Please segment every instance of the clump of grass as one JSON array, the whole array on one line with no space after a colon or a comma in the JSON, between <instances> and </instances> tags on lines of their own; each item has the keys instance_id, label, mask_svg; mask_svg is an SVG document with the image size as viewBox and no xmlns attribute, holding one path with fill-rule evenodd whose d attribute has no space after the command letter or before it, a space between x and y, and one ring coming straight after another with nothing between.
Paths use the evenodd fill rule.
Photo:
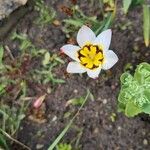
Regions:
<instances>
[{"instance_id":1,"label":"clump of grass","mask_svg":"<svg viewBox=\"0 0 150 150\"><path fill-rule=\"evenodd\" d=\"M12 137L16 137L16 134L20 127L21 121L24 119L26 110L29 104L29 102L25 102L24 99L26 96L26 84L22 82L20 86L20 88L16 95L17 96L14 100L12 99L11 105L8 105L5 99L5 102L4 99L1 98L0 101L0 117L1 115L0 122L0 148L6 149L7 150L9 149L9 145L10 143L7 139L9 138L11 141L14 140ZM6 90L3 94L8 95L5 92L6 92ZM17 142L17 140L14 141ZM19 143L21 144L20 141Z\"/></svg>"},{"instance_id":2,"label":"clump of grass","mask_svg":"<svg viewBox=\"0 0 150 150\"><path fill-rule=\"evenodd\" d=\"M36 23L42 26L49 24L53 23L52 22L56 17L56 13L54 9L53 8L46 5L43 0L37 0L35 6L35 10L39 12L39 15L37 19L36 18Z\"/></svg>"},{"instance_id":3,"label":"clump of grass","mask_svg":"<svg viewBox=\"0 0 150 150\"><path fill-rule=\"evenodd\" d=\"M60 64L64 62L58 56L58 55L50 53L48 50L44 49L37 48L28 37L24 34L19 34L15 32L11 38L12 41L17 43L18 50L18 54L15 58L11 52L8 46L0 46L0 149L9 149L9 142L6 140L8 139L11 141L16 142L21 145L24 145L19 142L13 138L15 138L20 127L20 122L24 119L26 111L30 102L32 102L27 100L29 95L30 83L32 80L32 83L39 83L43 88L46 83L52 83L46 86L46 92L53 87L54 84L59 83L64 83L64 80L58 79L54 73L53 74L53 69ZM38 66L32 67L32 63L36 60L38 62ZM8 53L4 58L4 52Z\"/></svg>"},{"instance_id":4,"label":"clump of grass","mask_svg":"<svg viewBox=\"0 0 150 150\"><path fill-rule=\"evenodd\" d=\"M15 32L14 31L11 37L11 40L16 41L18 42L19 46L19 50L21 51L21 55L25 54L23 53L28 53L33 57L37 56L40 52L38 51L42 50L37 48L36 47L32 42L27 36L26 34L21 33L19 34Z\"/></svg>"},{"instance_id":5,"label":"clump of grass","mask_svg":"<svg viewBox=\"0 0 150 150\"><path fill-rule=\"evenodd\" d=\"M44 49L40 49L35 46L27 37L27 35L21 34L13 33L12 38L12 40L18 41L19 43L19 48L22 52L22 55L29 55L32 59L37 58L38 58L41 63L39 68L35 68L31 70L29 70L30 78L32 75L32 79L37 82L41 84L52 83L54 85L56 83L64 83L65 81L61 79L57 79L56 75L53 73L53 69L60 64L63 64L64 62L57 54L53 54L48 51L49 50Z\"/></svg>"},{"instance_id":6,"label":"clump of grass","mask_svg":"<svg viewBox=\"0 0 150 150\"><path fill-rule=\"evenodd\" d=\"M104 13L104 10L103 5L109 2L105 1L103 3L101 0L99 2L100 7L100 11L102 15L103 20L98 19L97 16L91 16L91 17L84 14L82 10L81 11L78 5L74 5L70 8L69 8L72 13L71 14L69 17L69 18L63 20L64 24L65 22L63 30L68 38L78 30L81 26L86 24L90 26L91 26L92 29L96 34L97 35L104 30L108 29L111 25L113 21L115 16L116 8L114 1L110 1L112 2L109 4L111 8L110 10Z\"/></svg>"}]
</instances>

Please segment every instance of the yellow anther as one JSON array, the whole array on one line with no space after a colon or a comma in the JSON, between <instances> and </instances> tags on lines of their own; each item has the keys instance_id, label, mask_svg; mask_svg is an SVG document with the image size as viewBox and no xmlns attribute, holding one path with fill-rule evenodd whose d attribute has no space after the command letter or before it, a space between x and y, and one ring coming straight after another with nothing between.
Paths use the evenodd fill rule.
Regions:
<instances>
[{"instance_id":1,"label":"yellow anther","mask_svg":"<svg viewBox=\"0 0 150 150\"><path fill-rule=\"evenodd\" d=\"M99 48L101 47L97 45L93 45L89 44L87 45L85 45L82 49L78 51L78 57L80 61L80 63L84 66L89 69L94 69L99 67L103 62L104 58L103 54L103 50Z\"/></svg>"}]
</instances>

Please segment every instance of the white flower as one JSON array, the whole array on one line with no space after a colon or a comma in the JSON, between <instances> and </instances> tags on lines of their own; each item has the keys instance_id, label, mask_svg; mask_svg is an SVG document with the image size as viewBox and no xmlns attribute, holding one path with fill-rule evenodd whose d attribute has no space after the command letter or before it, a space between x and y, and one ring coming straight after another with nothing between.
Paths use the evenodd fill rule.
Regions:
<instances>
[{"instance_id":1,"label":"white flower","mask_svg":"<svg viewBox=\"0 0 150 150\"><path fill-rule=\"evenodd\" d=\"M67 67L67 72L70 73L82 73L87 72L88 76L92 78L97 78L101 70L102 69L106 70L111 68L118 60L118 58L116 54L111 50L109 50L110 43L111 41L111 37L112 33L110 29L104 31L96 37L96 36L92 30L88 27L84 25L84 26L81 27L77 35L77 41L79 45L79 46L68 44L61 47L62 52L63 52L74 60L75 61L70 62Z\"/></svg>"}]
</instances>

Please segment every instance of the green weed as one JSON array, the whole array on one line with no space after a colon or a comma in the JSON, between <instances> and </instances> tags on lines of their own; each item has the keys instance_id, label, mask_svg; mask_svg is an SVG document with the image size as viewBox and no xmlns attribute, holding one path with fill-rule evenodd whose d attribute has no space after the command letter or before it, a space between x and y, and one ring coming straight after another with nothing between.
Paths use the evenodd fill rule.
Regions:
<instances>
[{"instance_id":1,"label":"green weed","mask_svg":"<svg viewBox=\"0 0 150 150\"><path fill-rule=\"evenodd\" d=\"M72 150L72 146L69 144L65 143L61 143L57 145L57 150Z\"/></svg>"},{"instance_id":2,"label":"green weed","mask_svg":"<svg viewBox=\"0 0 150 150\"><path fill-rule=\"evenodd\" d=\"M34 45L32 43L27 37L26 35L22 34L13 33L12 37L11 39L19 42L19 48L22 52L22 56L24 52L24 54L27 54L32 57L30 58L35 58L37 57L41 63L40 67L29 71L30 75L34 80L41 84L52 83L52 84L59 83L64 83L65 81L61 79L57 79L55 74L53 73L53 69L60 64L62 64L65 62L60 58L59 58L57 54L50 54L50 52L48 50L44 49L39 49Z\"/></svg>"},{"instance_id":3,"label":"green weed","mask_svg":"<svg viewBox=\"0 0 150 150\"><path fill-rule=\"evenodd\" d=\"M0 143L1 143L0 147L6 149L6 150L9 149L9 143L7 139L9 137L6 136L12 137L15 137L18 130L20 126L21 121L24 119L26 110L29 104L29 102L25 102L23 99L25 96L26 98L26 85L23 81L20 86L20 89L18 94L18 96L20 92L20 95L17 99L17 100L12 101L12 105L11 106L6 103L3 99L0 99L0 117L1 115L0 122ZM7 136L6 135L7 133Z\"/></svg>"},{"instance_id":4,"label":"green weed","mask_svg":"<svg viewBox=\"0 0 150 150\"><path fill-rule=\"evenodd\" d=\"M132 8L138 5L144 6L143 7L143 30L144 40L146 47L148 47L150 42L150 5L143 0L123 0L123 10L126 15L131 7Z\"/></svg>"},{"instance_id":5,"label":"green weed","mask_svg":"<svg viewBox=\"0 0 150 150\"><path fill-rule=\"evenodd\" d=\"M38 24L42 26L49 24L53 23L52 22L56 17L56 13L53 8L46 5L43 0L36 0L35 9L37 12L38 10L39 15L35 22L37 23L35 24Z\"/></svg>"},{"instance_id":6,"label":"green weed","mask_svg":"<svg viewBox=\"0 0 150 150\"><path fill-rule=\"evenodd\" d=\"M70 18L66 19L63 20L64 24L65 22L63 30L66 34L66 35L68 38L80 28L81 26L86 24L91 26L91 28L95 33L97 35L104 30L108 29L111 25L114 19L115 15L116 7L115 8L115 3L111 2L110 1L111 5L114 4L113 12L110 12L110 11L106 13L104 13L103 6L102 8L103 3L104 2L100 1L100 9L103 15L103 20L101 21L96 17L98 16L94 16L90 17L85 15L80 8L76 5L77 6L72 6L71 8L72 12L72 16Z\"/></svg>"},{"instance_id":7,"label":"green weed","mask_svg":"<svg viewBox=\"0 0 150 150\"><path fill-rule=\"evenodd\" d=\"M129 117L133 117L138 114L144 112L142 113L150 114L150 75L150 64L146 63L142 63L138 65L135 71L134 76L127 72L123 73L120 79L121 81L121 88L118 99L118 105L119 111L124 113L125 115Z\"/></svg>"},{"instance_id":8,"label":"green weed","mask_svg":"<svg viewBox=\"0 0 150 150\"><path fill-rule=\"evenodd\" d=\"M29 83L31 81L35 83L39 82L43 86L47 83L51 83L47 90L53 85L57 83L64 83L64 80L58 79L54 73L53 74L53 69L60 64L65 63L58 56L58 55L50 53L47 49L40 49L36 47L28 37L24 34L18 34L14 32L11 38L12 41L17 43L18 49L18 55L15 59L11 53L11 50L7 47L0 46L0 102L0 148L9 149L9 140L17 143L23 146L19 141L12 138L16 136L18 129L19 131L21 121L24 119L26 111L30 102L25 100L29 93L28 92L30 88ZM35 67L30 67L31 63L35 60L37 60L39 65ZM4 49L10 54L6 57L4 57ZM7 57L11 56L11 60Z\"/></svg>"}]
</instances>

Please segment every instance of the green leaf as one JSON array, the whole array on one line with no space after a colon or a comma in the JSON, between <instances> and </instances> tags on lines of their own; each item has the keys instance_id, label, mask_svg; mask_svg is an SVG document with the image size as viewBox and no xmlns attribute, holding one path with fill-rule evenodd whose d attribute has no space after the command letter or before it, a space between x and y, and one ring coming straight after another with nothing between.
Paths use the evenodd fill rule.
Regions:
<instances>
[{"instance_id":1,"label":"green leaf","mask_svg":"<svg viewBox=\"0 0 150 150\"><path fill-rule=\"evenodd\" d=\"M97 35L101 32L109 28L111 25L114 18L114 13L109 13L106 19L104 19L102 23L101 21L99 25L97 23L92 29L95 33Z\"/></svg>"},{"instance_id":2,"label":"green leaf","mask_svg":"<svg viewBox=\"0 0 150 150\"><path fill-rule=\"evenodd\" d=\"M118 104L118 112L124 112L125 110L125 104L124 104L120 102Z\"/></svg>"},{"instance_id":3,"label":"green leaf","mask_svg":"<svg viewBox=\"0 0 150 150\"><path fill-rule=\"evenodd\" d=\"M145 105L147 104L145 104L143 108L143 112L149 114L150 114L150 104Z\"/></svg>"},{"instance_id":4,"label":"green leaf","mask_svg":"<svg viewBox=\"0 0 150 150\"><path fill-rule=\"evenodd\" d=\"M46 52L44 56L44 58L43 62L42 62L45 67L50 61L50 53L48 52Z\"/></svg>"},{"instance_id":5,"label":"green leaf","mask_svg":"<svg viewBox=\"0 0 150 150\"><path fill-rule=\"evenodd\" d=\"M4 93L5 91L5 89L6 85L0 84L0 95Z\"/></svg>"},{"instance_id":6,"label":"green leaf","mask_svg":"<svg viewBox=\"0 0 150 150\"><path fill-rule=\"evenodd\" d=\"M2 61L4 53L4 49L1 45L0 48L0 67L2 65Z\"/></svg>"},{"instance_id":7,"label":"green leaf","mask_svg":"<svg viewBox=\"0 0 150 150\"><path fill-rule=\"evenodd\" d=\"M7 145L5 137L1 134L0 135L0 149L2 149L9 150L8 145Z\"/></svg>"},{"instance_id":8,"label":"green leaf","mask_svg":"<svg viewBox=\"0 0 150 150\"><path fill-rule=\"evenodd\" d=\"M123 0L123 10L126 15L127 13L129 8L132 2L132 0Z\"/></svg>"},{"instance_id":9,"label":"green leaf","mask_svg":"<svg viewBox=\"0 0 150 150\"><path fill-rule=\"evenodd\" d=\"M128 102L126 106L125 112L126 116L131 117L133 117L138 114L142 112L142 110L134 104L132 103L134 102Z\"/></svg>"},{"instance_id":10,"label":"green leaf","mask_svg":"<svg viewBox=\"0 0 150 150\"><path fill-rule=\"evenodd\" d=\"M83 103L84 99L85 98L82 97L78 98L74 98L67 101L66 105L71 105L69 104L75 105L79 105L79 106Z\"/></svg>"},{"instance_id":11,"label":"green leaf","mask_svg":"<svg viewBox=\"0 0 150 150\"><path fill-rule=\"evenodd\" d=\"M104 26L102 30L103 31L108 29L111 25L112 21L114 17L114 13L111 13L109 17L107 18Z\"/></svg>"},{"instance_id":12,"label":"green leaf","mask_svg":"<svg viewBox=\"0 0 150 150\"><path fill-rule=\"evenodd\" d=\"M52 82L59 83L65 83L65 80L61 79L53 79L55 78L51 79L54 81Z\"/></svg>"},{"instance_id":13,"label":"green leaf","mask_svg":"<svg viewBox=\"0 0 150 150\"><path fill-rule=\"evenodd\" d=\"M50 146L48 149L49 150L53 150L60 141L64 136L71 126L76 117L80 111L83 107L86 102L87 101L90 94L90 92L88 89L87 94L83 102L78 111L74 116L69 122L67 125L58 136Z\"/></svg>"},{"instance_id":14,"label":"green leaf","mask_svg":"<svg viewBox=\"0 0 150 150\"><path fill-rule=\"evenodd\" d=\"M57 145L57 150L72 150L72 148L71 144L63 143L61 143Z\"/></svg>"},{"instance_id":15,"label":"green leaf","mask_svg":"<svg viewBox=\"0 0 150 150\"><path fill-rule=\"evenodd\" d=\"M126 72L121 75L121 89L118 98L118 109L126 115L130 117L132 117L136 115L141 112L150 113L149 104L150 106L150 68L150 64L144 62L138 65L133 76L129 73Z\"/></svg>"},{"instance_id":16,"label":"green leaf","mask_svg":"<svg viewBox=\"0 0 150 150\"><path fill-rule=\"evenodd\" d=\"M135 72L134 76L135 80L137 80L139 84L147 84L145 83L149 84L150 82L150 64L146 63L142 63L139 65L138 66Z\"/></svg>"},{"instance_id":17,"label":"green leaf","mask_svg":"<svg viewBox=\"0 0 150 150\"><path fill-rule=\"evenodd\" d=\"M144 39L146 47L148 47L150 42L150 5L144 5L143 8L143 29Z\"/></svg>"},{"instance_id":18,"label":"green leaf","mask_svg":"<svg viewBox=\"0 0 150 150\"><path fill-rule=\"evenodd\" d=\"M126 85L132 82L133 80L133 76L127 72L126 72L122 74L120 78L122 84Z\"/></svg>"},{"instance_id":19,"label":"green leaf","mask_svg":"<svg viewBox=\"0 0 150 150\"><path fill-rule=\"evenodd\" d=\"M57 57L56 56L55 60L60 63L63 64L64 64L64 62L61 58Z\"/></svg>"},{"instance_id":20,"label":"green leaf","mask_svg":"<svg viewBox=\"0 0 150 150\"><path fill-rule=\"evenodd\" d=\"M144 3L144 0L132 0L132 6L141 5Z\"/></svg>"},{"instance_id":21,"label":"green leaf","mask_svg":"<svg viewBox=\"0 0 150 150\"><path fill-rule=\"evenodd\" d=\"M84 23L82 20L78 19L75 20L71 19L65 19L62 21L66 23L77 27L81 27Z\"/></svg>"}]
</instances>

